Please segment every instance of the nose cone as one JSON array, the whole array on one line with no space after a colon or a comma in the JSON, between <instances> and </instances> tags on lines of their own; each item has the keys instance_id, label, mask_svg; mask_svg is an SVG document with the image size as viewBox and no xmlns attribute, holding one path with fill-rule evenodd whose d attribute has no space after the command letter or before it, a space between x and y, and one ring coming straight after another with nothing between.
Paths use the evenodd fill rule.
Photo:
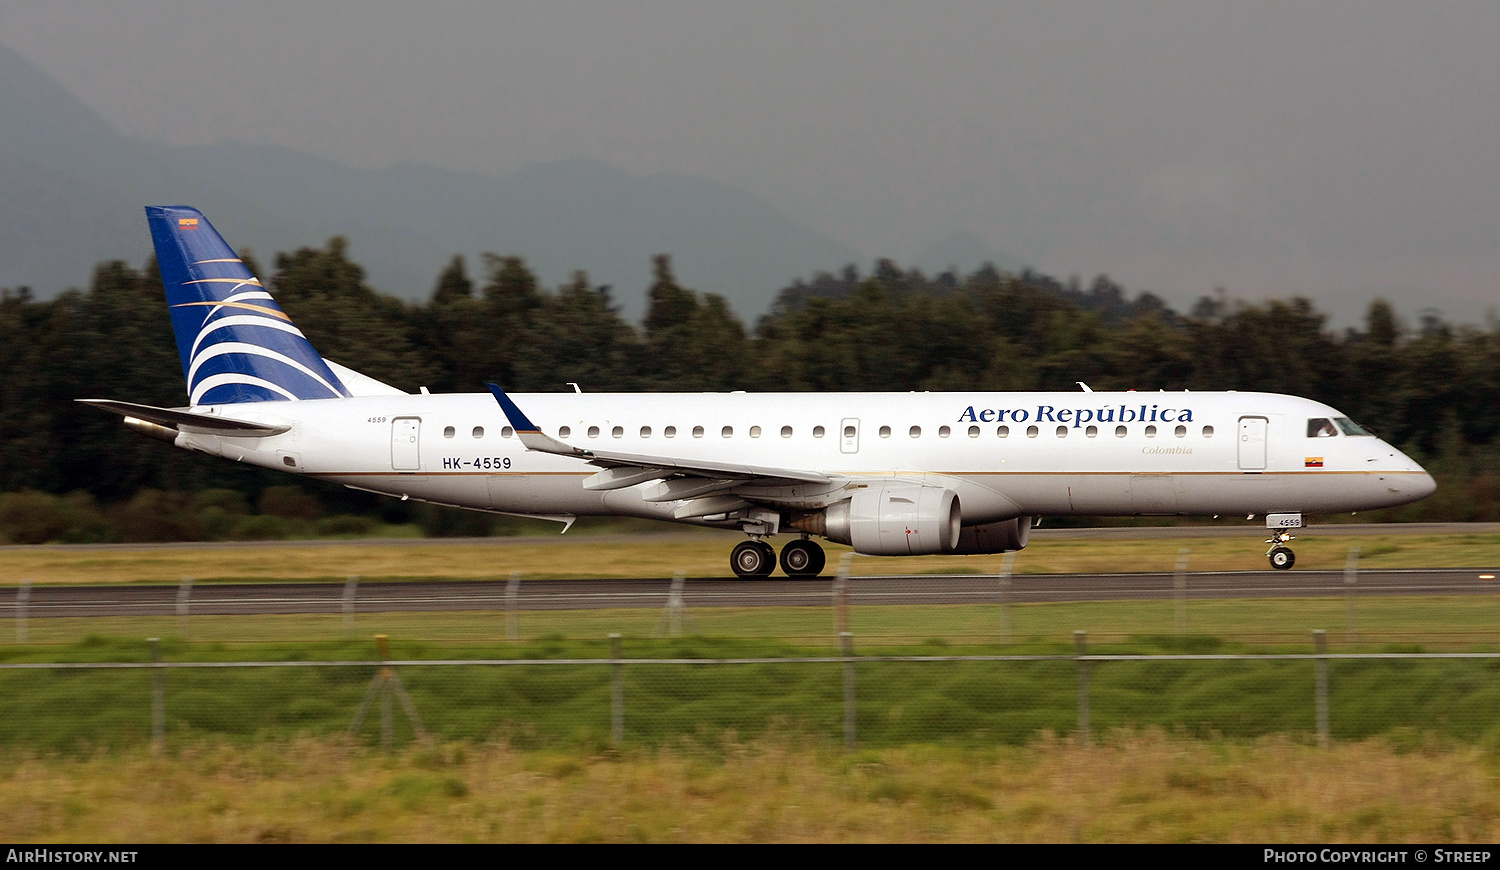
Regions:
<instances>
[{"instance_id":1,"label":"nose cone","mask_svg":"<svg viewBox=\"0 0 1500 870\"><path fill-rule=\"evenodd\" d=\"M1418 466L1419 473L1415 475L1410 488L1410 494L1414 500L1420 499L1432 494L1436 489L1436 483L1430 474Z\"/></svg>"},{"instance_id":2,"label":"nose cone","mask_svg":"<svg viewBox=\"0 0 1500 870\"><path fill-rule=\"evenodd\" d=\"M1391 493L1399 493L1401 503L1413 502L1431 495L1436 489L1436 483L1432 476L1417 463L1401 452L1389 447L1394 466L1390 470L1395 473L1384 475Z\"/></svg>"}]
</instances>

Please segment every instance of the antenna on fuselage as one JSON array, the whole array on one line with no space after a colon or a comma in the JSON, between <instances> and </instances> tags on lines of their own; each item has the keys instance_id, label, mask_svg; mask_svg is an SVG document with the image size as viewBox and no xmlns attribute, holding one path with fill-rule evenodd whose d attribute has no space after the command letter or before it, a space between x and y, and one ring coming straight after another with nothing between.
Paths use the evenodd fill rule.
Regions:
<instances>
[{"instance_id":1,"label":"antenna on fuselage","mask_svg":"<svg viewBox=\"0 0 1500 870\"><path fill-rule=\"evenodd\" d=\"M1084 392L1092 393L1093 391L1087 384L1081 381L1078 381L1077 384L1081 387Z\"/></svg>"},{"instance_id":2,"label":"antenna on fuselage","mask_svg":"<svg viewBox=\"0 0 1500 870\"><path fill-rule=\"evenodd\" d=\"M583 393L578 383L574 382L566 382L568 385L573 387L575 393L579 394Z\"/></svg>"}]
</instances>

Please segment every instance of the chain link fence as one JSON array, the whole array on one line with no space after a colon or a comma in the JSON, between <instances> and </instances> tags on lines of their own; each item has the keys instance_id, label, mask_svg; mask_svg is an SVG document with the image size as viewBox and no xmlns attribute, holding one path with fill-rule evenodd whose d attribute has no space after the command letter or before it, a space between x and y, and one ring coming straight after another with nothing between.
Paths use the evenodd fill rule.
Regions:
<instances>
[{"instance_id":1,"label":"chain link fence","mask_svg":"<svg viewBox=\"0 0 1500 870\"><path fill-rule=\"evenodd\" d=\"M1111 729L1152 727L1207 736L1249 737L1270 733L1303 734L1323 742L1387 733L1436 731L1469 741L1500 733L1500 653L1093 654L1080 633L1075 655L843 655L757 658L661 658L632 656L618 637L608 657L296 662L254 661L0 662L0 744L36 751L85 752L214 736L235 739L341 734L390 746L417 740L505 740L524 747L608 747L784 732L854 747L937 741L973 745L1026 742L1043 733L1071 735L1083 743Z\"/></svg>"}]
</instances>

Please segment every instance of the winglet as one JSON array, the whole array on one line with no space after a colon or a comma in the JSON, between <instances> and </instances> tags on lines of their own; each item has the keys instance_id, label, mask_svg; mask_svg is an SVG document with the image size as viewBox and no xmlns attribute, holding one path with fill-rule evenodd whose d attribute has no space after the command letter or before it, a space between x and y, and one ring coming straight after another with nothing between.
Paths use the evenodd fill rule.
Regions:
<instances>
[{"instance_id":1,"label":"winglet","mask_svg":"<svg viewBox=\"0 0 1500 870\"><path fill-rule=\"evenodd\" d=\"M584 457L589 457L593 455L590 451L570 446L545 435L519 408L503 389L491 381L487 386L519 438L527 449L545 453Z\"/></svg>"}]
</instances>

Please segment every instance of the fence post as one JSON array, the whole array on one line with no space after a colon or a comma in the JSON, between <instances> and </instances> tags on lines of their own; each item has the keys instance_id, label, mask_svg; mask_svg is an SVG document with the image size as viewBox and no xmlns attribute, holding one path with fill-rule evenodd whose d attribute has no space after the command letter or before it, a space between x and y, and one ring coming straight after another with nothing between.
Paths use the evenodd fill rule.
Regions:
<instances>
[{"instance_id":1,"label":"fence post","mask_svg":"<svg viewBox=\"0 0 1500 870\"><path fill-rule=\"evenodd\" d=\"M844 725L846 749L853 749L856 744L856 698L854 653L851 632L844 631L840 633L841 652L844 658Z\"/></svg>"},{"instance_id":2,"label":"fence post","mask_svg":"<svg viewBox=\"0 0 1500 870\"><path fill-rule=\"evenodd\" d=\"M1186 591L1186 571L1189 563L1190 549L1185 547L1179 550L1174 577L1175 627L1176 635L1180 637L1186 633L1187 616L1185 595Z\"/></svg>"},{"instance_id":3,"label":"fence post","mask_svg":"<svg viewBox=\"0 0 1500 870\"><path fill-rule=\"evenodd\" d=\"M193 578L185 575L182 579L178 592L176 606L177 613L179 620L179 634L184 641L189 639L189 628L188 623L189 605L193 582Z\"/></svg>"},{"instance_id":4,"label":"fence post","mask_svg":"<svg viewBox=\"0 0 1500 870\"><path fill-rule=\"evenodd\" d=\"M611 651L611 741L616 747L623 743L624 735L624 700L623 667L621 644L621 634L612 632L609 636Z\"/></svg>"},{"instance_id":5,"label":"fence post","mask_svg":"<svg viewBox=\"0 0 1500 870\"><path fill-rule=\"evenodd\" d=\"M381 686L380 702L381 706L381 738L383 751L388 753L391 749L394 738L394 729L391 691L390 684L394 673L392 668L387 664L382 666L377 679ZM391 657L389 648L388 635L378 633L375 637L379 658L384 662L388 662Z\"/></svg>"},{"instance_id":6,"label":"fence post","mask_svg":"<svg viewBox=\"0 0 1500 870\"><path fill-rule=\"evenodd\" d=\"M27 620L27 610L31 590L32 578L24 578L21 583L16 595L15 615L16 621L16 640L18 644L28 644L29 638Z\"/></svg>"},{"instance_id":7,"label":"fence post","mask_svg":"<svg viewBox=\"0 0 1500 870\"><path fill-rule=\"evenodd\" d=\"M667 603L653 635L660 636L665 628L669 633L671 637L680 637L682 633L683 618L686 612L684 595L685 581L685 572L680 570L675 573L669 590ZM691 616L687 617L691 623Z\"/></svg>"},{"instance_id":8,"label":"fence post","mask_svg":"<svg viewBox=\"0 0 1500 870\"><path fill-rule=\"evenodd\" d=\"M848 582L852 561L852 553L845 553L841 558L832 587L832 592L836 630L841 636L849 631L848 592Z\"/></svg>"},{"instance_id":9,"label":"fence post","mask_svg":"<svg viewBox=\"0 0 1500 870\"><path fill-rule=\"evenodd\" d=\"M1329 744L1329 708L1327 642L1326 631L1319 629L1312 632L1317 656L1315 663L1315 717L1318 742L1321 747L1327 748Z\"/></svg>"},{"instance_id":10,"label":"fence post","mask_svg":"<svg viewBox=\"0 0 1500 870\"><path fill-rule=\"evenodd\" d=\"M1078 727L1080 744L1086 747L1090 745L1091 741L1090 727L1089 668L1090 663L1083 658L1087 653L1087 631L1075 630L1074 634L1078 660Z\"/></svg>"},{"instance_id":11,"label":"fence post","mask_svg":"<svg viewBox=\"0 0 1500 870\"><path fill-rule=\"evenodd\" d=\"M1006 551L1003 557L999 582L1002 611L1001 632L1001 644L1010 644L1012 639L1011 600L1011 590L1013 569L1017 550Z\"/></svg>"},{"instance_id":12,"label":"fence post","mask_svg":"<svg viewBox=\"0 0 1500 870\"><path fill-rule=\"evenodd\" d=\"M1360 552L1360 547L1356 545L1350 548L1346 562L1344 579L1346 596L1346 641L1350 643L1358 642L1356 619L1357 577Z\"/></svg>"},{"instance_id":13,"label":"fence post","mask_svg":"<svg viewBox=\"0 0 1500 870\"><path fill-rule=\"evenodd\" d=\"M388 752L393 742L394 732L392 695L400 700L416 738L425 742L430 740L412 700L405 690L393 667L389 663L391 657L388 635L376 633L375 638L378 656L383 663L372 681L351 725L349 732L351 738L357 735L371 705L378 695L380 700L382 721L381 726L383 750Z\"/></svg>"},{"instance_id":14,"label":"fence post","mask_svg":"<svg viewBox=\"0 0 1500 870\"><path fill-rule=\"evenodd\" d=\"M507 584L505 596L506 618L506 635L508 641L516 641L518 637L518 622L517 608L519 587L522 571L513 571Z\"/></svg>"},{"instance_id":15,"label":"fence post","mask_svg":"<svg viewBox=\"0 0 1500 870\"><path fill-rule=\"evenodd\" d=\"M352 638L354 634L354 626L355 604L358 583L361 578L357 575L349 575L346 581L342 601L343 620L346 637Z\"/></svg>"},{"instance_id":16,"label":"fence post","mask_svg":"<svg viewBox=\"0 0 1500 870\"><path fill-rule=\"evenodd\" d=\"M152 740L153 754L160 756L164 751L165 729L165 687L164 683L165 669L161 664L160 638L148 638L153 666L152 711Z\"/></svg>"}]
</instances>

